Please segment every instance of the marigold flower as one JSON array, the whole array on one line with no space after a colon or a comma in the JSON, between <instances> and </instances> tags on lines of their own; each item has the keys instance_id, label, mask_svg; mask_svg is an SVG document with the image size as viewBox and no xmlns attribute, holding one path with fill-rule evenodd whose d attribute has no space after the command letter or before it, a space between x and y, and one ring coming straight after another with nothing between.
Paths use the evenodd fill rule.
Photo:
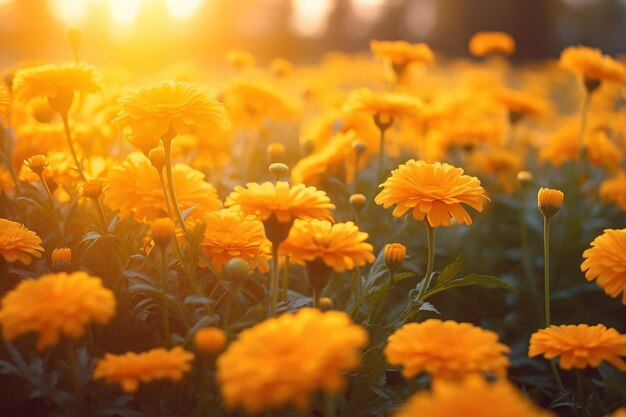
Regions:
<instances>
[{"instance_id":1,"label":"marigold flower","mask_svg":"<svg viewBox=\"0 0 626 417\"><path fill-rule=\"evenodd\" d=\"M585 278L589 281L595 280L598 285L603 288L606 294L616 299L622 292L622 303L626 305L626 268L623 267L626 263L626 229L617 230L613 229L606 229L603 234L599 236L591 243L591 247L583 252L583 256L584 260L581 265L581 271L585 272Z\"/></svg>"},{"instance_id":2,"label":"marigold flower","mask_svg":"<svg viewBox=\"0 0 626 417\"><path fill-rule=\"evenodd\" d=\"M613 328L608 328L601 324L593 326L582 324L578 325L562 325L558 326L552 325L547 328L538 330L531 336L528 357L542 355L549 360L559 357L559 366L563 369L568 370L572 368L583 369L589 367L598 368L602 361L609 362L621 371L626 371L626 363L620 356L626 356L626 337Z\"/></svg>"},{"instance_id":3,"label":"marigold flower","mask_svg":"<svg viewBox=\"0 0 626 417\"><path fill-rule=\"evenodd\" d=\"M34 280L24 280L3 298L0 313L0 319L4 339L12 341L24 333L35 332L39 335L36 345L37 350L56 345L60 337L79 338L84 335L86 325L93 321L106 325L114 315L116 304L113 292L103 286L101 279L81 271L68 274L64 272L44 275Z\"/></svg>"},{"instance_id":4,"label":"marigold flower","mask_svg":"<svg viewBox=\"0 0 626 417\"><path fill-rule=\"evenodd\" d=\"M406 248L404 245L397 243L393 243L385 245L384 252L385 263L389 269L394 269L401 265L404 261L406 254Z\"/></svg>"},{"instance_id":5,"label":"marigold flower","mask_svg":"<svg viewBox=\"0 0 626 417\"><path fill-rule=\"evenodd\" d=\"M508 34L504 32L499 32L479 32L473 35L469 43L469 49L471 54L478 57L494 54L510 55L514 53L516 47L514 39Z\"/></svg>"},{"instance_id":6,"label":"marigold flower","mask_svg":"<svg viewBox=\"0 0 626 417\"><path fill-rule=\"evenodd\" d=\"M340 171L345 171L345 167L353 170L355 157L352 145L353 139L355 135L353 131L346 133L340 133L335 136L325 144L319 147L305 157L298 161L291 172L291 176L293 183L318 183L329 175L329 172L333 172L338 165ZM345 177L352 177L355 172L351 172ZM347 182L350 182L351 178L346 178Z\"/></svg>"},{"instance_id":7,"label":"marigold flower","mask_svg":"<svg viewBox=\"0 0 626 417\"><path fill-rule=\"evenodd\" d=\"M234 67L239 70L242 70L246 68L253 67L255 64L255 57L250 52L240 49L235 48L228 51L226 56L227 61Z\"/></svg>"},{"instance_id":8,"label":"marigold flower","mask_svg":"<svg viewBox=\"0 0 626 417\"><path fill-rule=\"evenodd\" d=\"M405 406L392 417L447 417L470 416L543 417L555 416L554 415L535 406L527 397L522 394L508 381L501 379L490 383L480 376L469 377L461 382L434 380L432 391L421 391L409 398Z\"/></svg>"},{"instance_id":9,"label":"marigold flower","mask_svg":"<svg viewBox=\"0 0 626 417\"><path fill-rule=\"evenodd\" d=\"M168 217L162 217L154 220L151 225L151 236L153 240L156 244L162 248L166 248L169 244L175 235L175 226L173 221Z\"/></svg>"},{"instance_id":10,"label":"marigold flower","mask_svg":"<svg viewBox=\"0 0 626 417\"><path fill-rule=\"evenodd\" d=\"M559 190L552 189L546 188L540 188L538 195L538 207L539 209L545 217L551 217L558 212L561 207L563 203L564 198L564 194Z\"/></svg>"},{"instance_id":11,"label":"marigold flower","mask_svg":"<svg viewBox=\"0 0 626 417\"><path fill-rule=\"evenodd\" d=\"M303 184L297 184L291 187L288 182L278 181L275 185L270 182L266 182L262 184L248 183L245 188L237 185L232 193L226 199L225 206L241 211L247 214L254 214L262 220L268 220L273 214L280 223L286 223L298 218L318 218L332 220L332 216L329 210L335 209L326 193L311 186L307 187Z\"/></svg>"},{"instance_id":12,"label":"marigold flower","mask_svg":"<svg viewBox=\"0 0 626 417\"><path fill-rule=\"evenodd\" d=\"M423 43L414 44L404 41L386 41L370 40L370 48L373 54L378 58L387 61L395 66L401 66L409 63L430 64L434 61L435 57L433 52L427 44Z\"/></svg>"},{"instance_id":13,"label":"marigold flower","mask_svg":"<svg viewBox=\"0 0 626 417\"><path fill-rule=\"evenodd\" d=\"M334 311L322 312L316 309L304 308L293 314L286 314L265 321L240 333L239 338L230 344L227 350L218 358L217 365L219 386L228 408L241 407L251 413L259 413L267 409L278 408L291 404L302 410L308 406L310 394L319 390L329 393L341 392L345 386L344 373L358 367L361 361L361 350L368 342L367 332L361 327L352 323L348 315L343 312Z\"/></svg>"},{"instance_id":14,"label":"marigold flower","mask_svg":"<svg viewBox=\"0 0 626 417\"><path fill-rule=\"evenodd\" d=\"M94 200L99 198L102 194L105 184L103 179L98 178L96 179L88 180L83 183L81 187L83 195Z\"/></svg>"},{"instance_id":15,"label":"marigold flower","mask_svg":"<svg viewBox=\"0 0 626 417\"><path fill-rule=\"evenodd\" d=\"M4 194L5 196L12 197L15 191L15 183L12 176L10 171L4 168L0 168L0 194Z\"/></svg>"},{"instance_id":16,"label":"marigold flower","mask_svg":"<svg viewBox=\"0 0 626 417\"><path fill-rule=\"evenodd\" d=\"M599 49L580 46L570 46L563 50L560 57L559 62L560 67L573 73L581 77L586 80L613 82L622 84L626 84L626 68L623 64L609 56L603 54Z\"/></svg>"},{"instance_id":17,"label":"marigold flower","mask_svg":"<svg viewBox=\"0 0 626 417\"><path fill-rule=\"evenodd\" d=\"M120 166L113 168L109 174L108 185L103 201L105 205L115 211L119 210L122 218L132 215L137 222L150 223L158 217L165 217L167 213L167 204L158 173L144 155L140 153L132 153ZM192 207L197 206L190 214L190 218L199 218L206 212L218 210L221 204L216 191L212 185L204 181L204 174L184 164L176 164L173 168L173 180L176 191L178 203L183 211Z\"/></svg>"},{"instance_id":18,"label":"marigold flower","mask_svg":"<svg viewBox=\"0 0 626 417\"><path fill-rule=\"evenodd\" d=\"M0 219L0 253L6 262L11 263L18 261L18 260L28 266L31 262L31 258L40 258L41 254L44 250L41 245L42 241L36 233L28 229L22 224L5 219Z\"/></svg>"},{"instance_id":19,"label":"marigold flower","mask_svg":"<svg viewBox=\"0 0 626 417\"><path fill-rule=\"evenodd\" d=\"M423 104L418 98L403 94L380 91L374 91L364 88L353 91L344 104L343 109L344 113L349 114L362 114L374 117L378 117L383 123L396 118L415 118L420 115Z\"/></svg>"},{"instance_id":20,"label":"marigold flower","mask_svg":"<svg viewBox=\"0 0 626 417\"><path fill-rule=\"evenodd\" d=\"M409 323L397 330L389 337L387 346L384 352L388 362L393 365L402 365L402 375L406 378L411 378L423 372L429 373L434 378L455 379L459 380L471 374L490 373L500 376L506 376L509 361L506 355L510 350L506 345L499 343L497 334L468 323L460 323L451 320L443 321L436 319L430 319L420 323Z\"/></svg>"},{"instance_id":21,"label":"marigold flower","mask_svg":"<svg viewBox=\"0 0 626 417\"><path fill-rule=\"evenodd\" d=\"M47 163L45 155L38 154L31 157L28 160L24 161L25 165L34 172L38 175L41 176L48 164Z\"/></svg>"},{"instance_id":22,"label":"marigold flower","mask_svg":"<svg viewBox=\"0 0 626 417\"><path fill-rule=\"evenodd\" d=\"M462 174L464 170L445 163L436 163L430 164L423 161L410 160L393 171L390 177L381 185L383 189L375 198L376 203L386 208L396 203L393 215L397 217L403 216L407 211L412 210L413 217L418 220L426 218L432 227L451 225L451 217L458 223L472 224L472 220L462 204L466 204L478 211L482 211L485 202L490 200L485 195L478 178Z\"/></svg>"},{"instance_id":23,"label":"marigold flower","mask_svg":"<svg viewBox=\"0 0 626 417\"><path fill-rule=\"evenodd\" d=\"M292 262L302 265L319 258L329 267L338 272L342 272L353 269L357 266L363 266L374 261L373 246L365 241L369 235L361 230L352 222L333 224L326 220L309 219L311 220L295 220L288 237L282 244L280 248L281 252L289 255Z\"/></svg>"},{"instance_id":24,"label":"marigold flower","mask_svg":"<svg viewBox=\"0 0 626 417\"><path fill-rule=\"evenodd\" d=\"M285 145L279 142L270 143L267 147L267 151L270 163L275 163L280 162L284 160L286 154L286 150Z\"/></svg>"},{"instance_id":25,"label":"marigold flower","mask_svg":"<svg viewBox=\"0 0 626 417\"><path fill-rule=\"evenodd\" d=\"M51 255L51 266L54 271L61 271L67 268L71 265L72 255L72 250L67 247L58 248L54 249Z\"/></svg>"},{"instance_id":26,"label":"marigold flower","mask_svg":"<svg viewBox=\"0 0 626 417\"><path fill-rule=\"evenodd\" d=\"M210 355L217 354L223 350L227 341L227 336L223 330L215 327L206 327L197 331L194 336L194 345L199 352Z\"/></svg>"},{"instance_id":27,"label":"marigold flower","mask_svg":"<svg viewBox=\"0 0 626 417\"><path fill-rule=\"evenodd\" d=\"M200 245L205 254L212 262L216 270L220 273L225 263L234 258L241 258L252 268L258 267L262 272L266 272L269 268L266 255L269 251L271 246L265 235L263 224L255 217L251 215L246 215L233 210L221 210L205 214L202 220L206 223L205 233Z\"/></svg>"},{"instance_id":28,"label":"marigold flower","mask_svg":"<svg viewBox=\"0 0 626 417\"><path fill-rule=\"evenodd\" d=\"M237 125L257 125L265 118L270 118L278 120L290 119L298 113L298 106L294 101L281 94L279 89L265 83L257 81L238 81L225 89L223 93L224 102L228 110L229 115L233 118L233 123Z\"/></svg>"},{"instance_id":29,"label":"marigold flower","mask_svg":"<svg viewBox=\"0 0 626 417\"><path fill-rule=\"evenodd\" d=\"M217 101L215 94L204 87L185 82L170 81L138 88L118 100L121 109L113 122L124 128L129 128L135 138L159 138L171 139L177 135L183 135L199 131L220 131L228 128L229 123L226 117L223 104Z\"/></svg>"},{"instance_id":30,"label":"marigold flower","mask_svg":"<svg viewBox=\"0 0 626 417\"><path fill-rule=\"evenodd\" d=\"M616 203L622 211L626 211L626 171L621 170L612 177L602 181L599 190L600 197L604 200Z\"/></svg>"},{"instance_id":31,"label":"marigold flower","mask_svg":"<svg viewBox=\"0 0 626 417\"><path fill-rule=\"evenodd\" d=\"M503 88L501 88L494 93L494 100L508 110L510 114L515 115L514 117L518 117L525 116L531 118L539 119L545 116L549 110L549 105L547 101L524 92Z\"/></svg>"},{"instance_id":32,"label":"marigold flower","mask_svg":"<svg viewBox=\"0 0 626 417\"><path fill-rule=\"evenodd\" d=\"M106 354L104 358L98 360L93 374L92 379L105 379L107 383L117 383L121 385L123 391L130 393L135 392L140 384L162 379L168 379L173 382L177 382L181 380L184 374L190 371L191 367L190 363L194 357L193 353L187 351L178 346L170 350L162 348L157 348L141 353L130 352L120 355Z\"/></svg>"},{"instance_id":33,"label":"marigold flower","mask_svg":"<svg viewBox=\"0 0 626 417\"><path fill-rule=\"evenodd\" d=\"M281 58L274 58L270 63L270 69L275 76L280 78L281 77L285 77L293 72L293 65L288 60Z\"/></svg>"}]
</instances>

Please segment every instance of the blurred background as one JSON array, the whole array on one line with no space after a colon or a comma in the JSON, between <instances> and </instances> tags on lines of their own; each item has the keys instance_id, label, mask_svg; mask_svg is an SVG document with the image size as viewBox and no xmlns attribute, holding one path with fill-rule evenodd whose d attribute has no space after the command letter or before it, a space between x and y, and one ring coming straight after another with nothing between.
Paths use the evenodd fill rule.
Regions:
<instances>
[{"instance_id":1,"label":"blurred background","mask_svg":"<svg viewBox=\"0 0 626 417\"><path fill-rule=\"evenodd\" d=\"M201 63L210 63L223 58L225 52L234 47L250 50L262 62L275 57L284 57L299 63L317 61L325 51L367 52L369 39L404 40L426 42L438 53L450 57L466 57L468 40L473 33L483 30L503 30L513 35L518 45L514 59L522 60L556 57L564 47L573 44L582 44L601 48L605 53L614 54L626 51L626 0L0 0L0 63L6 66L27 59L67 60L71 58L65 39L65 29L73 25L82 29L84 38L83 59L96 64L116 63L134 67L154 67L180 60L194 60Z\"/></svg>"}]
</instances>

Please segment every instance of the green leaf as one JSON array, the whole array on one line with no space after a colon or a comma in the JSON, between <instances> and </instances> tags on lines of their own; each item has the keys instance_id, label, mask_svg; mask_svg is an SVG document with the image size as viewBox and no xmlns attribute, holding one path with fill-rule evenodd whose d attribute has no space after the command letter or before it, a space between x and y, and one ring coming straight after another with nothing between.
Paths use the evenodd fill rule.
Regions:
<instances>
[{"instance_id":1,"label":"green leaf","mask_svg":"<svg viewBox=\"0 0 626 417\"><path fill-rule=\"evenodd\" d=\"M462 255L459 255L451 264L447 265L439 275L435 287L436 288L444 285L451 281L459 272L462 266L464 260Z\"/></svg>"},{"instance_id":2,"label":"green leaf","mask_svg":"<svg viewBox=\"0 0 626 417\"><path fill-rule=\"evenodd\" d=\"M457 287L479 285L497 287L513 291L517 291L514 287L507 283L495 277L471 273L462 278L448 282L445 285L436 287L426 293L423 298L426 299L431 296L448 289Z\"/></svg>"}]
</instances>

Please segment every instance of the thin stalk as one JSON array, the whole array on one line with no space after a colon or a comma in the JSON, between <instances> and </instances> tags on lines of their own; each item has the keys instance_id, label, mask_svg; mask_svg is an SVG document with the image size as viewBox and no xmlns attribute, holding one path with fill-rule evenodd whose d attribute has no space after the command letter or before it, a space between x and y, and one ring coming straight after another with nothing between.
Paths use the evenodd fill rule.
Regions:
<instances>
[{"instance_id":1,"label":"thin stalk","mask_svg":"<svg viewBox=\"0 0 626 417\"><path fill-rule=\"evenodd\" d=\"M537 299L537 289L534 281L532 278L532 274L529 254L528 245L528 237L526 219L526 211L527 189L523 184L520 189L519 231L520 233L521 251L522 265L526 282L528 282L534 301Z\"/></svg>"},{"instance_id":2,"label":"thin stalk","mask_svg":"<svg viewBox=\"0 0 626 417\"><path fill-rule=\"evenodd\" d=\"M335 407L334 394L326 392L323 393L324 401L324 417L334 417L335 415Z\"/></svg>"},{"instance_id":3,"label":"thin stalk","mask_svg":"<svg viewBox=\"0 0 626 417\"><path fill-rule=\"evenodd\" d=\"M285 262L283 271L282 292L282 301L288 302L288 285L289 263L289 255L285 255Z\"/></svg>"},{"instance_id":4,"label":"thin stalk","mask_svg":"<svg viewBox=\"0 0 626 417\"><path fill-rule=\"evenodd\" d=\"M427 218L426 220L428 244L428 261L426 273L424 278L422 281L422 286L418 294L418 299L422 300L426 292L426 290L429 285L434 266L435 252L435 229L429 224Z\"/></svg>"},{"instance_id":5,"label":"thin stalk","mask_svg":"<svg viewBox=\"0 0 626 417\"><path fill-rule=\"evenodd\" d=\"M167 180L167 184L172 205L174 211L182 229L185 235L189 237L189 231L185 223L177 201L176 193L173 181L172 165L171 146L171 140L163 140L165 159L165 164Z\"/></svg>"},{"instance_id":6,"label":"thin stalk","mask_svg":"<svg viewBox=\"0 0 626 417\"><path fill-rule=\"evenodd\" d=\"M101 224L103 233L107 233L107 223L106 221L102 204L99 198L93 199L96 204L99 217Z\"/></svg>"},{"instance_id":7,"label":"thin stalk","mask_svg":"<svg viewBox=\"0 0 626 417\"><path fill-rule=\"evenodd\" d=\"M320 289L314 287L313 289L314 307L317 308L319 307L319 302L321 295L321 290L318 290Z\"/></svg>"},{"instance_id":8,"label":"thin stalk","mask_svg":"<svg viewBox=\"0 0 626 417\"><path fill-rule=\"evenodd\" d=\"M278 291L279 289L279 244L272 244L272 255L273 263L272 268L271 285L271 312L273 317L277 316Z\"/></svg>"},{"instance_id":9,"label":"thin stalk","mask_svg":"<svg viewBox=\"0 0 626 417\"><path fill-rule=\"evenodd\" d=\"M584 96L581 107L580 122L580 128L578 138L578 158L581 165L583 164L584 150L584 136L586 128L589 110L590 107L592 94L591 94L586 87L584 90Z\"/></svg>"},{"instance_id":10,"label":"thin stalk","mask_svg":"<svg viewBox=\"0 0 626 417\"><path fill-rule=\"evenodd\" d=\"M576 370L577 388L578 396L581 412L582 417L587 417L586 405L586 401L584 391L584 386L583 382L582 373L578 370Z\"/></svg>"},{"instance_id":11,"label":"thin stalk","mask_svg":"<svg viewBox=\"0 0 626 417\"><path fill-rule=\"evenodd\" d=\"M172 216L172 211L170 201L167 190L167 188L163 174L162 169L160 169L156 171L158 171L160 183L161 183L162 190L164 194L168 216L171 218Z\"/></svg>"},{"instance_id":12,"label":"thin stalk","mask_svg":"<svg viewBox=\"0 0 626 417\"><path fill-rule=\"evenodd\" d=\"M71 136L71 133L69 125L67 113L62 113L61 116L63 123L66 136L70 150L77 167L80 176L83 181L86 179L82 165L80 161L77 156Z\"/></svg>"},{"instance_id":13,"label":"thin stalk","mask_svg":"<svg viewBox=\"0 0 626 417\"><path fill-rule=\"evenodd\" d=\"M62 242L63 246L67 246L67 243L59 221L58 214L56 210L55 203L53 196L45 178L42 172L41 174L38 175L46 193L49 201L50 209L52 213L53 217L53 221L56 233L60 241Z\"/></svg>"},{"instance_id":14,"label":"thin stalk","mask_svg":"<svg viewBox=\"0 0 626 417\"><path fill-rule=\"evenodd\" d=\"M377 181L382 181L383 179L384 164L385 154L384 148L385 136L386 128L380 128L380 137L379 156L377 172L377 178L376 176Z\"/></svg>"},{"instance_id":15,"label":"thin stalk","mask_svg":"<svg viewBox=\"0 0 626 417\"><path fill-rule=\"evenodd\" d=\"M68 340L66 344L66 359L70 374L72 382L74 393L76 397L78 405L82 408L83 403L82 390L77 367L77 363L75 355L74 345L72 341Z\"/></svg>"},{"instance_id":16,"label":"thin stalk","mask_svg":"<svg viewBox=\"0 0 626 417\"><path fill-rule=\"evenodd\" d=\"M166 342L166 347L170 347L172 344L170 327L169 312L169 308L167 303L168 281L168 273L169 269L167 261L166 247L160 247L161 269L161 289L163 293L162 296L162 306L163 322L164 338Z\"/></svg>"},{"instance_id":17,"label":"thin stalk","mask_svg":"<svg viewBox=\"0 0 626 417\"><path fill-rule=\"evenodd\" d=\"M550 311L550 293L549 270L549 242L550 228L551 218L547 216L544 216L544 298L545 320L545 328L549 327L551 322Z\"/></svg>"}]
</instances>

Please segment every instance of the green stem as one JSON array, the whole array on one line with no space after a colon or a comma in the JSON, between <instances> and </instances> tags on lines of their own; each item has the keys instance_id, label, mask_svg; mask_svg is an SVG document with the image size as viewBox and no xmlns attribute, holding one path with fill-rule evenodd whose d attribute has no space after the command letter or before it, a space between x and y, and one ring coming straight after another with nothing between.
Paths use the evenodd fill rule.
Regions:
<instances>
[{"instance_id":1,"label":"green stem","mask_svg":"<svg viewBox=\"0 0 626 417\"><path fill-rule=\"evenodd\" d=\"M164 339L166 342L166 347L170 347L172 344L170 327L169 312L169 307L167 303L168 283L168 273L169 269L167 261L166 247L160 247L161 269L161 288L163 293L162 296L162 307L163 321Z\"/></svg>"},{"instance_id":2,"label":"green stem","mask_svg":"<svg viewBox=\"0 0 626 417\"><path fill-rule=\"evenodd\" d=\"M544 215L544 298L545 320L545 327L548 328L551 322L550 311L550 293L549 270L549 242L550 228L551 218Z\"/></svg>"},{"instance_id":3,"label":"green stem","mask_svg":"<svg viewBox=\"0 0 626 417\"><path fill-rule=\"evenodd\" d=\"M424 296L429 285L434 266L435 252L435 230L428 222L427 218L425 222L427 227L428 249L428 262L425 276L422 282L422 286L418 294L418 299L422 300Z\"/></svg>"},{"instance_id":4,"label":"green stem","mask_svg":"<svg viewBox=\"0 0 626 417\"><path fill-rule=\"evenodd\" d=\"M578 138L578 157L580 166L583 167L584 162L583 158L585 153L584 144L584 136L586 129L588 117L591 101L592 93L585 88L583 101L581 106L580 123L580 128Z\"/></svg>"},{"instance_id":5,"label":"green stem","mask_svg":"<svg viewBox=\"0 0 626 417\"><path fill-rule=\"evenodd\" d=\"M167 180L167 184L172 205L174 211L182 229L184 233L188 238L189 234L189 231L185 223L177 201L176 193L173 180L172 164L171 147L171 140L164 139L163 141L165 158L165 164Z\"/></svg>"},{"instance_id":6,"label":"green stem","mask_svg":"<svg viewBox=\"0 0 626 417\"><path fill-rule=\"evenodd\" d=\"M584 386L582 374L580 370L576 370L577 387L579 403L582 417L587 417L586 405L586 401L584 391Z\"/></svg>"},{"instance_id":7,"label":"green stem","mask_svg":"<svg viewBox=\"0 0 626 417\"><path fill-rule=\"evenodd\" d=\"M277 316L278 293L279 287L279 244L272 244L272 254L273 258L271 282L271 312L273 317Z\"/></svg>"},{"instance_id":8,"label":"green stem","mask_svg":"<svg viewBox=\"0 0 626 417\"><path fill-rule=\"evenodd\" d=\"M536 284L532 277L532 271L528 247L528 237L526 219L526 211L527 189L523 184L520 189L520 200L519 221L521 248L521 258L525 280L528 284L534 301L536 302L538 297Z\"/></svg>"},{"instance_id":9,"label":"green stem","mask_svg":"<svg viewBox=\"0 0 626 417\"><path fill-rule=\"evenodd\" d=\"M83 181L86 179L82 165L80 161L77 156L71 136L71 133L69 125L68 117L67 113L62 113L61 116L63 123L66 136L70 150L77 167L80 176Z\"/></svg>"},{"instance_id":10,"label":"green stem","mask_svg":"<svg viewBox=\"0 0 626 417\"><path fill-rule=\"evenodd\" d=\"M96 204L98 213L102 228L102 232L105 233L107 232L107 223L106 221L102 204L99 198L94 199L94 200Z\"/></svg>"},{"instance_id":11,"label":"green stem","mask_svg":"<svg viewBox=\"0 0 626 417\"><path fill-rule=\"evenodd\" d=\"M172 211L170 202L167 190L167 188L163 174L162 169L158 170L159 178L164 196L166 204L167 213L170 218L172 217Z\"/></svg>"},{"instance_id":12,"label":"green stem","mask_svg":"<svg viewBox=\"0 0 626 417\"><path fill-rule=\"evenodd\" d=\"M385 158L384 143L386 128L380 128L380 137L379 156L376 180L380 182L381 181L383 180L384 164Z\"/></svg>"},{"instance_id":13,"label":"green stem","mask_svg":"<svg viewBox=\"0 0 626 417\"><path fill-rule=\"evenodd\" d=\"M60 241L62 242L63 246L68 246L63 232L60 223L56 209L55 205L55 201L45 178L42 172L41 174L38 175L42 184L47 195L50 207L51 213L53 217L53 221L56 233Z\"/></svg>"},{"instance_id":14,"label":"green stem","mask_svg":"<svg viewBox=\"0 0 626 417\"><path fill-rule=\"evenodd\" d=\"M66 347L66 359L70 374L74 391L75 396L80 408L82 409L83 399L82 394L82 390L78 372L77 364L75 354L74 346L73 341L67 340Z\"/></svg>"},{"instance_id":15,"label":"green stem","mask_svg":"<svg viewBox=\"0 0 626 417\"><path fill-rule=\"evenodd\" d=\"M287 302L288 300L288 285L289 263L289 255L285 255L285 262L283 271L282 292L282 301Z\"/></svg>"},{"instance_id":16,"label":"green stem","mask_svg":"<svg viewBox=\"0 0 626 417\"><path fill-rule=\"evenodd\" d=\"M324 401L324 417L334 417L335 415L335 407L334 394L326 392L323 393Z\"/></svg>"}]
</instances>

